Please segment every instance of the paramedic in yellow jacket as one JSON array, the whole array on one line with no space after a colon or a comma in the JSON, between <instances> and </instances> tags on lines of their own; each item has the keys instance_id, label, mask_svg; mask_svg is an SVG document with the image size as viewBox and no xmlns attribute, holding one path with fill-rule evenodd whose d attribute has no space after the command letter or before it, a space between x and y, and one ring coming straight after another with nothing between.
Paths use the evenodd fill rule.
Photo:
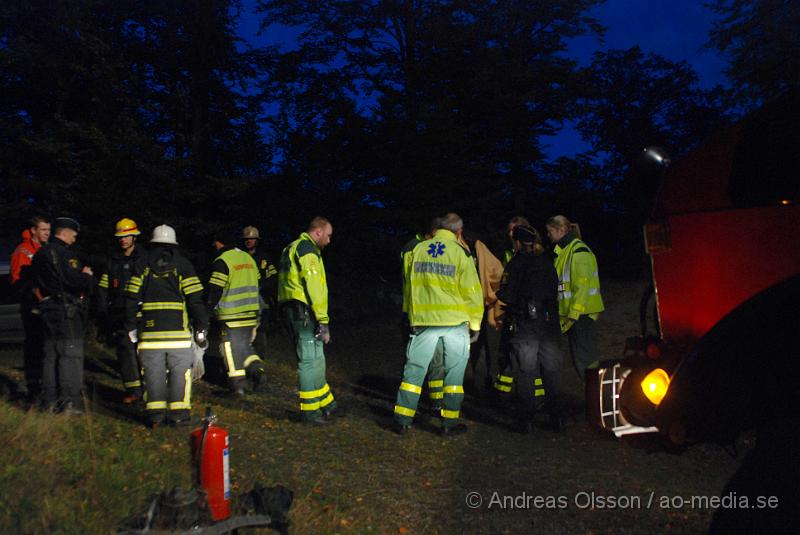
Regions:
<instances>
[{"instance_id":1,"label":"paramedic in yellow jacket","mask_svg":"<svg viewBox=\"0 0 800 535\"><path fill-rule=\"evenodd\" d=\"M483 314L483 295L474 262L459 242L464 223L458 215L451 213L443 217L439 224L439 228L431 239L420 242L412 251L405 273L405 283L407 287L405 307L412 330L407 348L407 358L394 411L394 431L403 435L410 427L416 411L425 375L437 344L442 343L445 373L441 414L443 436L465 432L467 426L458 423L460 408L464 396L463 377L469 354L471 336L477 340Z\"/></svg>"},{"instance_id":2,"label":"paramedic in yellow jacket","mask_svg":"<svg viewBox=\"0 0 800 535\"><path fill-rule=\"evenodd\" d=\"M310 223L307 231L283 249L281 257L278 284L278 301L295 343L298 363L300 409L305 423L326 424L337 405L326 381L324 347L330 340L328 309L328 293L325 270L320 251L330 243L332 234L332 224L324 217L315 217Z\"/></svg>"},{"instance_id":3,"label":"paramedic in yellow jacket","mask_svg":"<svg viewBox=\"0 0 800 535\"><path fill-rule=\"evenodd\" d=\"M577 236L570 221L562 214L550 218L546 224L547 235L554 246L555 266L559 278L558 295L558 303L561 332L567 334L570 350L576 370L581 378L585 380L585 370L590 367L596 367L599 360L599 355L595 339L595 322L604 308L601 294L597 262L594 253Z\"/></svg>"}]
</instances>

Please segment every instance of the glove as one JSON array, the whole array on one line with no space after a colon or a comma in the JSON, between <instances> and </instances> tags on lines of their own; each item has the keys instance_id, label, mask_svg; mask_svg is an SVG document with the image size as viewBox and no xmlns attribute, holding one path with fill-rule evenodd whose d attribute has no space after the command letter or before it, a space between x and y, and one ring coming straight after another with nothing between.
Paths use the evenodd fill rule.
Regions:
<instances>
[{"instance_id":1,"label":"glove","mask_svg":"<svg viewBox=\"0 0 800 535\"><path fill-rule=\"evenodd\" d=\"M197 382L202 378L205 373L205 370L203 357L205 352L205 348L196 343L193 347L193 361L191 370L192 382ZM208 344L206 338L206 349ZM197 338L197 333L194 337Z\"/></svg>"},{"instance_id":2,"label":"glove","mask_svg":"<svg viewBox=\"0 0 800 535\"><path fill-rule=\"evenodd\" d=\"M575 322L575 320L571 318L567 317L562 317L560 318L561 326L561 331L564 332L568 331L572 326Z\"/></svg>"},{"instance_id":3,"label":"glove","mask_svg":"<svg viewBox=\"0 0 800 535\"><path fill-rule=\"evenodd\" d=\"M321 341L325 344L329 343L331 338L330 333L329 326L326 324L319 324L316 330L315 334L315 338Z\"/></svg>"},{"instance_id":4,"label":"glove","mask_svg":"<svg viewBox=\"0 0 800 535\"><path fill-rule=\"evenodd\" d=\"M194 338L199 348L205 350L208 346L208 342L207 335L205 330L199 330L194 333Z\"/></svg>"},{"instance_id":5,"label":"glove","mask_svg":"<svg viewBox=\"0 0 800 535\"><path fill-rule=\"evenodd\" d=\"M479 338L480 332L481 331L474 331L470 330L470 344L473 344L477 342Z\"/></svg>"},{"instance_id":6,"label":"glove","mask_svg":"<svg viewBox=\"0 0 800 535\"><path fill-rule=\"evenodd\" d=\"M137 329L133 329L135 330L128 331L127 335L128 335L129 340L134 344L138 342L138 333Z\"/></svg>"}]
</instances>

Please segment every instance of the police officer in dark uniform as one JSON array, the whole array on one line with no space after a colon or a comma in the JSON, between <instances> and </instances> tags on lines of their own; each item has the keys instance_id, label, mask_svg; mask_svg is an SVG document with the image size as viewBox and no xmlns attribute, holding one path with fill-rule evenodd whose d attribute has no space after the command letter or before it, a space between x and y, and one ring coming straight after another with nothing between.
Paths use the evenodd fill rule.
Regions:
<instances>
[{"instance_id":1,"label":"police officer in dark uniform","mask_svg":"<svg viewBox=\"0 0 800 535\"><path fill-rule=\"evenodd\" d=\"M68 414L79 415L83 413L81 390L83 382L85 309L84 303L92 287L92 269L82 264L71 247L75 242L80 230L80 224L72 218L60 217L52 222L54 237L35 254L32 265L36 283L42 297L39 306L45 327L43 374L43 401L50 412L62 411Z\"/></svg>"},{"instance_id":2,"label":"police officer in dark uniform","mask_svg":"<svg viewBox=\"0 0 800 535\"><path fill-rule=\"evenodd\" d=\"M143 391L136 346L130 339L124 326L126 299L124 289L134 270L135 266L146 261L146 249L135 240L141 234L135 221L129 218L123 218L116 223L115 236L118 240L120 249L110 254L106 271L101 274L97 289L97 307L98 329L107 344L115 348L121 377L126 393L122 401L127 405L142 399Z\"/></svg>"},{"instance_id":3,"label":"police officer in dark uniform","mask_svg":"<svg viewBox=\"0 0 800 535\"><path fill-rule=\"evenodd\" d=\"M540 236L536 230L526 225L517 225L512 232L515 254L507 266L497 296L506 306L506 312L509 317L508 334L509 355L518 401L517 424L519 432L528 433L533 429L533 418L536 408L534 393L540 363L543 370L544 385L546 389L545 404L553 429L561 431L564 425L560 383L560 371L564 362L558 343L560 332L557 303L558 278L550 257L544 254Z\"/></svg>"}]
</instances>

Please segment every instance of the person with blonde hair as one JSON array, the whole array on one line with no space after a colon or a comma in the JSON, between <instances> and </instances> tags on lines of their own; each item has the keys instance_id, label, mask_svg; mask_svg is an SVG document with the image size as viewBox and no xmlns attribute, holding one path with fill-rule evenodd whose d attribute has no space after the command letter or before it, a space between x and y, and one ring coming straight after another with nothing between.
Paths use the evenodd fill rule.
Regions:
<instances>
[{"instance_id":1,"label":"person with blonde hair","mask_svg":"<svg viewBox=\"0 0 800 535\"><path fill-rule=\"evenodd\" d=\"M571 354L576 370L581 378L585 380L585 370L590 367L596 367L599 357L595 339L595 322L604 308L600 287L599 275L596 257L586 244L577 237L574 225L564 215L557 215L548 219L546 224L547 234L554 247L555 265L559 280L558 291L558 308L561 331L567 334Z\"/></svg>"}]
</instances>

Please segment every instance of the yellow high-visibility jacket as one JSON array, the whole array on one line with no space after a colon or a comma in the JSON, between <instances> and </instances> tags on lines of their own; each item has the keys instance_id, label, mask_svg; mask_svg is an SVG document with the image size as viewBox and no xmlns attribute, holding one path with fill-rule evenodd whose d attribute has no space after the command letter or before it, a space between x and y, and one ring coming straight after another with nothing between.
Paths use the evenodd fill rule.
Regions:
<instances>
[{"instance_id":1,"label":"yellow high-visibility jacket","mask_svg":"<svg viewBox=\"0 0 800 535\"><path fill-rule=\"evenodd\" d=\"M259 290L259 272L255 262L249 253L234 247L223 250L214 262L209 283L208 304L214 311L218 319L225 322L231 327L247 327L257 325L261 308Z\"/></svg>"},{"instance_id":2,"label":"yellow high-visibility jacket","mask_svg":"<svg viewBox=\"0 0 800 535\"><path fill-rule=\"evenodd\" d=\"M595 320L604 309L600 288L598 268L595 256L585 243L576 238L563 246L556 243L554 250L556 257L554 262L559 279L558 296L559 312L563 332L567 331L565 319L577 320L582 315L588 315Z\"/></svg>"},{"instance_id":3,"label":"yellow high-visibility jacket","mask_svg":"<svg viewBox=\"0 0 800 535\"><path fill-rule=\"evenodd\" d=\"M405 283L406 287L404 308L408 313L410 326L453 326L468 322L470 330L479 331L484 307L482 292L477 272L473 260L459 243L454 232L439 228L431 239L420 242L412 251L405 267Z\"/></svg>"},{"instance_id":4,"label":"yellow high-visibility jacket","mask_svg":"<svg viewBox=\"0 0 800 535\"><path fill-rule=\"evenodd\" d=\"M308 234L304 232L300 237L284 248L281 257L278 279L278 302L282 303L291 300L295 300L305 303L311 308L318 323L329 324L328 307L328 291L325 271L320 249Z\"/></svg>"}]
</instances>

